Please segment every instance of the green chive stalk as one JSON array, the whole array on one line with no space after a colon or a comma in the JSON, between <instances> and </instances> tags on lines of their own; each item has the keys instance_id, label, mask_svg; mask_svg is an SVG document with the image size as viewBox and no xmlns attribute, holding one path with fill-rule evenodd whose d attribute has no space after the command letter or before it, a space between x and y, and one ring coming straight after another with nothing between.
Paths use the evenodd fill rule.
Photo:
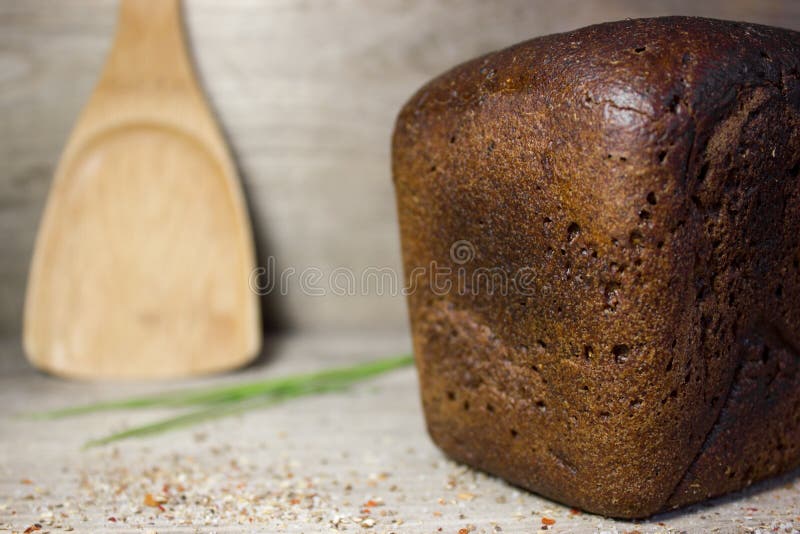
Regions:
<instances>
[{"instance_id":1,"label":"green chive stalk","mask_svg":"<svg viewBox=\"0 0 800 534\"><path fill-rule=\"evenodd\" d=\"M279 378L261 380L226 386L192 389L156 395L96 403L31 414L29 416L38 419L55 419L106 411L151 408L175 408L200 407L186 413L138 426L87 442L86 447L98 446L128 438L147 436L242 412L251 409L275 404L289 399L307 395L343 390L356 383L413 364L413 355L403 355L365 363Z\"/></svg>"}]
</instances>

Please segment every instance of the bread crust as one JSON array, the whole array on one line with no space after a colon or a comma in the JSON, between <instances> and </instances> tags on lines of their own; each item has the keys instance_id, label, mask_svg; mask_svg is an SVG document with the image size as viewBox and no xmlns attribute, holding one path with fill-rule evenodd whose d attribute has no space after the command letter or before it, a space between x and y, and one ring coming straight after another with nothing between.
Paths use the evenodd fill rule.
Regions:
<instances>
[{"instance_id":1,"label":"bread crust","mask_svg":"<svg viewBox=\"0 0 800 534\"><path fill-rule=\"evenodd\" d=\"M393 139L393 166L413 340L427 425L433 441L452 458L569 505L608 516L635 519L733 491L800 465L800 80L800 33L760 25L684 17L617 21L535 39L460 65L422 87L399 112ZM450 291L421 273L449 267ZM470 247L468 259L452 255L456 243ZM497 278L490 284L478 283L475 272L488 272ZM527 272L525 284L508 283Z\"/></svg>"}]
</instances>

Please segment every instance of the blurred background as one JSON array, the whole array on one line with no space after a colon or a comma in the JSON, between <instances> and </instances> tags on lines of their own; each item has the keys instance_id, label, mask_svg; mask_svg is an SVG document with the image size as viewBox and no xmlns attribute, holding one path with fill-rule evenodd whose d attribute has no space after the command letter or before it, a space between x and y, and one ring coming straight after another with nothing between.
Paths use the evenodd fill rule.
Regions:
<instances>
[{"instance_id":1,"label":"blurred background","mask_svg":"<svg viewBox=\"0 0 800 534\"><path fill-rule=\"evenodd\" d=\"M800 29L800 2L785 0L610 0L606 1L460 0L185 0L186 25L198 73L234 153L245 188L255 229L260 266L274 256L277 269L317 267L326 273L343 267L358 273L369 267L401 268L391 180L389 144L395 115L406 99L427 80L457 63L535 36L620 18L681 14L741 20ZM117 6L114 0L1 0L0 9L0 336L18 337L26 279L37 226L59 153L94 85L112 41ZM312 296L291 285L287 294L265 296L265 324L270 330L398 332L407 326L403 297L369 290L365 294Z\"/></svg>"}]
</instances>

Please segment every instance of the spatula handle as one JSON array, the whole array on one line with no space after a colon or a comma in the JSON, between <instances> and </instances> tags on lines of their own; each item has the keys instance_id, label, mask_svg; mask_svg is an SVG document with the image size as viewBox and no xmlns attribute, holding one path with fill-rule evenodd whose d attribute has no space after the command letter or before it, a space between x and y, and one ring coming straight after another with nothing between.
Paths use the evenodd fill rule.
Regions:
<instances>
[{"instance_id":1,"label":"spatula handle","mask_svg":"<svg viewBox=\"0 0 800 534\"><path fill-rule=\"evenodd\" d=\"M121 0L116 34L113 46L102 75L101 84L132 85L139 89L151 85L156 89L167 89L172 85L191 82L192 76L192 68L186 48L182 21L180 0Z\"/></svg>"}]
</instances>

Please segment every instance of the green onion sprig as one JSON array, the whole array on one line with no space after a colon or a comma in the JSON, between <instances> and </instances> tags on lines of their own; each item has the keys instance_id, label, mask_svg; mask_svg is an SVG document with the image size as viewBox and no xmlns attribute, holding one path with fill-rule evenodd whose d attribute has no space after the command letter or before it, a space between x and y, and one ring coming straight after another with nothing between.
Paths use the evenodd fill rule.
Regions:
<instances>
[{"instance_id":1,"label":"green onion sprig","mask_svg":"<svg viewBox=\"0 0 800 534\"><path fill-rule=\"evenodd\" d=\"M184 413L138 426L86 442L85 448L106 444L124 439L151 435L246 411L251 409L273 405L297 397L343 390L358 382L413 364L413 355L403 355L364 363L313 372L223 386L191 389L156 395L95 403L30 414L33 419L56 419L105 411L153 408L194 408Z\"/></svg>"}]
</instances>

